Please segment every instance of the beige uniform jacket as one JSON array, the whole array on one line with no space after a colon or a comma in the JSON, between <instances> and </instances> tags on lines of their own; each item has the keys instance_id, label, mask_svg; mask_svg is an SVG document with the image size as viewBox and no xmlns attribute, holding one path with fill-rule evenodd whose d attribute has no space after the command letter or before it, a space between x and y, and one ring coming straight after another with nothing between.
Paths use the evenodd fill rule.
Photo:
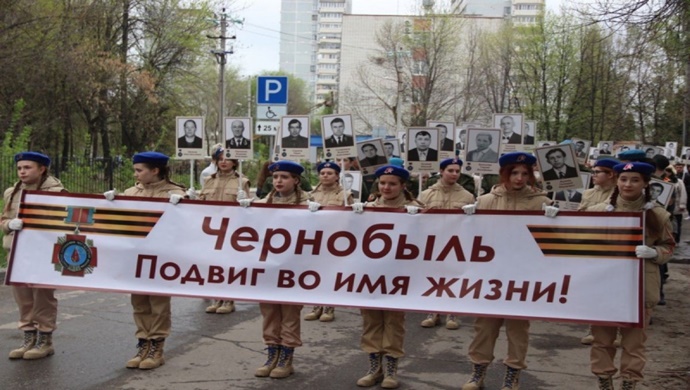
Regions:
<instances>
[{"instance_id":1,"label":"beige uniform jacket","mask_svg":"<svg viewBox=\"0 0 690 390\"><path fill-rule=\"evenodd\" d=\"M17 192L12 199L12 204L8 207L10 208L4 207L0 221L2 232L4 233L3 242L3 246L6 250L10 249L15 231L9 230L9 221L17 217L20 200L20 192ZM37 190L55 192L62 192L66 190L58 179L52 176L48 176L46 180L42 183L40 188L38 188L38 183L27 186L21 183L20 190ZM7 205L15 187L14 185L5 191L4 196L4 204Z\"/></svg>"},{"instance_id":2,"label":"beige uniform jacket","mask_svg":"<svg viewBox=\"0 0 690 390\"><path fill-rule=\"evenodd\" d=\"M177 185L164 180L162 180L157 182L148 184L142 184L138 182L133 186L124 191L124 195L129 196L133 196L149 198L169 198L171 194L185 195L185 189Z\"/></svg>"},{"instance_id":3,"label":"beige uniform jacket","mask_svg":"<svg viewBox=\"0 0 690 390\"><path fill-rule=\"evenodd\" d=\"M326 188L319 184L310 194L314 201L324 206L338 206L351 205L354 201L351 193L347 190L347 202L344 204L344 189L338 184L330 188Z\"/></svg>"},{"instance_id":4,"label":"beige uniform jacket","mask_svg":"<svg viewBox=\"0 0 690 390\"><path fill-rule=\"evenodd\" d=\"M600 203L608 203L610 197L614 190L615 185L610 188L605 189L596 184L594 188L588 189L583 192L582 200L578 208L578 211L590 211L589 208Z\"/></svg>"},{"instance_id":5,"label":"beige uniform jacket","mask_svg":"<svg viewBox=\"0 0 690 390\"><path fill-rule=\"evenodd\" d=\"M657 217L663 224L663 229L659 234L653 235L650 229L645 229L645 233L644 244L653 248L657 251L657 257L652 259L645 259L645 303L647 307L655 307L660 299L660 287L661 279L658 265L667 263L672 258L675 242L672 233L672 225L670 219L670 214L657 204L652 210ZM634 201L627 201L619 197L616 203L615 212L637 212L642 211L645 203L643 196ZM601 203L588 209L588 211L606 211L606 207L609 203Z\"/></svg>"},{"instance_id":6,"label":"beige uniform jacket","mask_svg":"<svg viewBox=\"0 0 690 390\"><path fill-rule=\"evenodd\" d=\"M527 186L518 191L509 191L502 185L495 185L492 189L490 193L480 196L477 200L477 210L495 210L518 211L526 211L530 210L535 211L542 210L544 202L549 205L553 202L547 197L545 192L533 187Z\"/></svg>"},{"instance_id":7,"label":"beige uniform jacket","mask_svg":"<svg viewBox=\"0 0 690 390\"><path fill-rule=\"evenodd\" d=\"M454 184L449 186L442 183L442 181L439 181L421 193L420 202L424 204L427 209L458 209L464 206L475 202L475 197L461 186L455 182Z\"/></svg>"},{"instance_id":8,"label":"beige uniform jacket","mask_svg":"<svg viewBox=\"0 0 690 390\"><path fill-rule=\"evenodd\" d=\"M274 194L272 204L288 204L303 205L307 205L310 200L312 200L308 193L300 189L297 190L300 192L300 202L296 204L297 196L297 192L293 192L293 193L286 197L280 197L277 192ZM265 197L267 198L260 199L255 202L258 203L267 204L268 202L269 196Z\"/></svg>"},{"instance_id":9,"label":"beige uniform jacket","mask_svg":"<svg viewBox=\"0 0 690 390\"><path fill-rule=\"evenodd\" d=\"M204 184L199 196L200 200L233 202L237 201L237 195L239 188L239 176L236 172L224 173L219 171L215 174L211 175ZM249 186L249 180L243 177L242 180L242 190L249 196L250 189Z\"/></svg>"}]
</instances>

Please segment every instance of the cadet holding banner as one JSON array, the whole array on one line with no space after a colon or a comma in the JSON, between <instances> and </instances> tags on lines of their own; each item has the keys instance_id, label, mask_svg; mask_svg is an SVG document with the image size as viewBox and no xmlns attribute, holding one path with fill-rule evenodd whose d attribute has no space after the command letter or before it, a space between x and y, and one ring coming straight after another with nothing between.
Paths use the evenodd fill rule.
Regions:
<instances>
[{"instance_id":1,"label":"cadet holding banner","mask_svg":"<svg viewBox=\"0 0 690 390\"><path fill-rule=\"evenodd\" d=\"M147 370L157 368L165 363L163 354L164 350L165 339L169 336L172 324L171 317L171 296L132 294L131 299L134 321L137 328L135 335L138 339L137 352L126 364L126 368ZM169 198L170 203L176 204L187 195L190 198L197 198L196 191L192 188L185 193L183 186L171 181L169 168L167 164L169 157L161 153L151 151L133 155L134 176L137 180L136 185L124 191L124 196L130 196L152 198ZM116 191L112 190L104 193L105 198L111 202L115 199Z\"/></svg>"},{"instance_id":2,"label":"cadet holding banner","mask_svg":"<svg viewBox=\"0 0 690 390\"><path fill-rule=\"evenodd\" d=\"M462 390L477 390L483 387L487 369L494 357L495 344L501 327L505 325L508 342L508 352L504 362L506 369L502 390L518 389L520 372L527 367L526 362L530 321L508 318L497 318L477 317L474 324L475 336L469 347L469 357L473 365L473 373L471 378L463 385ZM462 207L466 214L472 214L477 210L508 210L517 211L545 209L545 216L554 217L558 213L558 209L550 205L551 201L547 198L545 193L535 187L536 180L533 170L536 159L533 155L520 152L506 153L499 159L500 169L500 184L494 187L490 193L479 197L476 204Z\"/></svg>"},{"instance_id":3,"label":"cadet holding banner","mask_svg":"<svg viewBox=\"0 0 690 390\"><path fill-rule=\"evenodd\" d=\"M24 341L20 347L11 351L9 355L10 359L24 359L29 360L38 359L55 354L52 342L52 333L56 329L58 301L54 296L54 289L35 288L23 286L13 286L13 292L19 311L19 321L18 328L24 332ZM9 254L15 232L23 229L23 220L18 218L18 212L20 200L20 191L25 190L36 190L56 192L66 192L60 181L48 173L51 161L49 157L37 152L22 152L14 156L18 175L20 180L13 186L7 189L4 194L4 208L2 213L1 224L4 235L3 240L3 247Z\"/></svg>"}]
</instances>

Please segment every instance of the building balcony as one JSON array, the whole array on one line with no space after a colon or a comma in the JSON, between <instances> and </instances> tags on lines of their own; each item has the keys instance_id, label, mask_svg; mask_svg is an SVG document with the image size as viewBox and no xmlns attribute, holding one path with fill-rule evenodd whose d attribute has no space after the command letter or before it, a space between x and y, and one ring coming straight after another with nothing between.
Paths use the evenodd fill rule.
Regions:
<instances>
[{"instance_id":1,"label":"building balcony","mask_svg":"<svg viewBox=\"0 0 690 390\"><path fill-rule=\"evenodd\" d=\"M317 61L318 64L337 64L339 63L339 59L337 58L318 58Z\"/></svg>"},{"instance_id":2,"label":"building balcony","mask_svg":"<svg viewBox=\"0 0 690 390\"><path fill-rule=\"evenodd\" d=\"M317 79L317 85L330 86L334 86L338 84L338 81L334 79Z\"/></svg>"}]
</instances>

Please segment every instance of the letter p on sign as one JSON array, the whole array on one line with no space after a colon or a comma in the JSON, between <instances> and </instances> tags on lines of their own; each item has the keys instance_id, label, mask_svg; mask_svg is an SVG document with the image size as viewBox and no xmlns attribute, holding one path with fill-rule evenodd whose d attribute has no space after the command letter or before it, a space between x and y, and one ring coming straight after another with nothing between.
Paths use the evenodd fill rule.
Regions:
<instances>
[{"instance_id":1,"label":"letter p on sign","mask_svg":"<svg viewBox=\"0 0 690 390\"><path fill-rule=\"evenodd\" d=\"M257 104L262 105L286 105L288 101L288 78L285 76L259 76L257 79Z\"/></svg>"}]
</instances>

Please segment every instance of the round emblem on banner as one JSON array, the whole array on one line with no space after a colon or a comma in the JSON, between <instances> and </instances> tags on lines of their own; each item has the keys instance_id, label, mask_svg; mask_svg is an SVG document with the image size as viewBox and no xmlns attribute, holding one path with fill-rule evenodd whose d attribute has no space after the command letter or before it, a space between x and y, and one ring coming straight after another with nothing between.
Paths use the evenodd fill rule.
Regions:
<instances>
[{"instance_id":1,"label":"round emblem on banner","mask_svg":"<svg viewBox=\"0 0 690 390\"><path fill-rule=\"evenodd\" d=\"M79 272L89 267L93 255L90 247L84 242L73 240L72 240L66 242L61 246L58 258L62 266L66 269L73 272Z\"/></svg>"}]
</instances>

